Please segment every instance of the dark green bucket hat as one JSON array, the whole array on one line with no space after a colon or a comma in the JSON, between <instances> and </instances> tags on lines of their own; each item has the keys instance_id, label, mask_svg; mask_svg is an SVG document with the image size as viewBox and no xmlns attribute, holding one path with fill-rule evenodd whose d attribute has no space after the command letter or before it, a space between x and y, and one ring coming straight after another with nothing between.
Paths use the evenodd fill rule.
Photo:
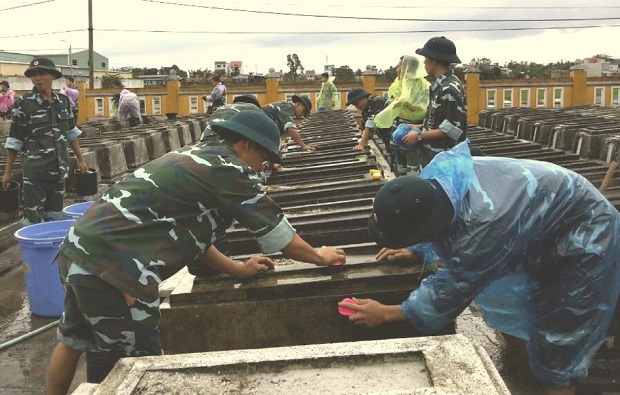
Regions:
<instances>
[{"instance_id":1,"label":"dark green bucket hat","mask_svg":"<svg viewBox=\"0 0 620 395\"><path fill-rule=\"evenodd\" d=\"M30 63L28 69L24 73L26 77L31 77L32 73L40 70L45 71L53 75L55 80L62 77L62 73L57 69L53 61L47 58L43 57L35 57Z\"/></svg>"},{"instance_id":2,"label":"dark green bucket hat","mask_svg":"<svg viewBox=\"0 0 620 395\"><path fill-rule=\"evenodd\" d=\"M306 107L305 116L307 116L310 114L312 108L312 104L308 96L304 95L300 96L296 95L293 95L291 99L293 103L297 103L300 102L304 105L305 109Z\"/></svg>"},{"instance_id":3,"label":"dark green bucket hat","mask_svg":"<svg viewBox=\"0 0 620 395\"><path fill-rule=\"evenodd\" d=\"M370 93L369 93L362 88L355 88L353 89L347 93L347 99L346 106L357 103L360 100L369 96L370 96Z\"/></svg>"},{"instance_id":4,"label":"dark green bucket hat","mask_svg":"<svg viewBox=\"0 0 620 395\"><path fill-rule=\"evenodd\" d=\"M211 125L211 128L219 135L224 138L231 133L242 136L258 144L265 149L269 154L268 160L275 163L282 164L283 162L279 152L280 134L278 127L268 116L261 112L249 111L242 111L227 120Z\"/></svg>"}]
</instances>

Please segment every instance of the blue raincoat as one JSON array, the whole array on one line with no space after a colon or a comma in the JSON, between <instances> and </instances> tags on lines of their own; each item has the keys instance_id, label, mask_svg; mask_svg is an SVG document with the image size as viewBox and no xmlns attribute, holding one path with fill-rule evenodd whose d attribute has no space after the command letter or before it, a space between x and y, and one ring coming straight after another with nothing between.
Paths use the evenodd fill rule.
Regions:
<instances>
[{"instance_id":1,"label":"blue raincoat","mask_svg":"<svg viewBox=\"0 0 620 395\"><path fill-rule=\"evenodd\" d=\"M494 157L471 157L466 141L439 155L421 172L421 178L437 180L446 191L455 209L455 215L449 228L433 241L434 250L426 244L412 247L419 253L428 252L427 261L435 259L434 252L446 263L423 282L401 306L401 310L419 330L429 333L436 332L452 321L473 301L481 310L486 323L491 327L526 341L532 372L542 384L559 387L568 386L573 380L586 372L606 334L620 293L620 215L602 194L583 177L567 169L545 162Z\"/></svg>"}]
</instances>

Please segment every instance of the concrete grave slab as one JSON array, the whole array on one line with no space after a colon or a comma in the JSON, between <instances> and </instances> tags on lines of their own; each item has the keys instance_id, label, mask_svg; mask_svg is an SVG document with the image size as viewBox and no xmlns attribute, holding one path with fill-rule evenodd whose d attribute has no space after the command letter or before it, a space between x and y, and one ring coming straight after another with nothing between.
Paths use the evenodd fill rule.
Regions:
<instances>
[{"instance_id":1,"label":"concrete grave slab","mask_svg":"<svg viewBox=\"0 0 620 395\"><path fill-rule=\"evenodd\" d=\"M396 261L376 261L374 257L379 247L369 243L343 247L347 253L347 264L342 266L318 267L284 258L279 254L271 256L276 262L276 271L263 273L253 279L242 281L224 275L198 278L188 273L181 277L176 277L174 285L166 287L168 296L161 305L161 332L162 346L166 354L299 345L420 336L410 322L400 322L373 328L366 328L355 326L337 312L337 303L346 297L372 298L386 304L400 304L431 270L410 262ZM443 333L448 334L454 333L454 327L447 327ZM308 323L320 323L320 330ZM235 258L242 261L248 257Z\"/></svg>"},{"instance_id":2,"label":"concrete grave slab","mask_svg":"<svg viewBox=\"0 0 620 395\"><path fill-rule=\"evenodd\" d=\"M153 160L162 156L166 153L166 147L163 136L161 131L157 130L152 130L150 131L146 131L145 140L150 160Z\"/></svg>"},{"instance_id":3,"label":"concrete grave slab","mask_svg":"<svg viewBox=\"0 0 620 395\"><path fill-rule=\"evenodd\" d=\"M170 126L160 129L164 143L166 148L166 152L169 152L178 148L182 145L180 143L178 131L176 126Z\"/></svg>"},{"instance_id":4,"label":"concrete grave slab","mask_svg":"<svg viewBox=\"0 0 620 395\"><path fill-rule=\"evenodd\" d=\"M99 386L88 385L80 386L72 395L99 394L129 395L138 393L161 394L267 394L271 395L310 394L373 394L456 395L463 394L508 395L509 391L485 352L460 335L312 345L290 347L216 352L122 359Z\"/></svg>"},{"instance_id":5,"label":"concrete grave slab","mask_svg":"<svg viewBox=\"0 0 620 395\"><path fill-rule=\"evenodd\" d=\"M129 139L123 140L124 151L128 168L135 168L141 166L149 161L149 156L148 149L146 144L145 137L141 136L131 136Z\"/></svg>"},{"instance_id":6,"label":"concrete grave slab","mask_svg":"<svg viewBox=\"0 0 620 395\"><path fill-rule=\"evenodd\" d=\"M120 174L127 172L128 168L125 156L124 147L122 143L114 143L110 141L105 141L97 150L97 160L100 174L103 179L111 179Z\"/></svg>"},{"instance_id":7,"label":"concrete grave slab","mask_svg":"<svg viewBox=\"0 0 620 395\"><path fill-rule=\"evenodd\" d=\"M185 123L180 123L176 125L178 134L179 142L179 143L181 147L188 145L190 145L193 141L192 135L191 134L189 125Z\"/></svg>"},{"instance_id":8,"label":"concrete grave slab","mask_svg":"<svg viewBox=\"0 0 620 395\"><path fill-rule=\"evenodd\" d=\"M200 126L200 122L198 120L194 119L189 119L188 122L190 130L192 136L192 140L193 142L197 142L199 140L202 133L202 130Z\"/></svg>"}]
</instances>

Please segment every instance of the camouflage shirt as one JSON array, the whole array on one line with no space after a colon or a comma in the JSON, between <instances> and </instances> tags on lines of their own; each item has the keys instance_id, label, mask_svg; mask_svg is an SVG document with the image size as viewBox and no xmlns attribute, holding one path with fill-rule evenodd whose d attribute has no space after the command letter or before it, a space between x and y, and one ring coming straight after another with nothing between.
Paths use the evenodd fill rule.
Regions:
<instances>
[{"instance_id":1,"label":"camouflage shirt","mask_svg":"<svg viewBox=\"0 0 620 395\"><path fill-rule=\"evenodd\" d=\"M216 133L212 130L211 125L217 123L227 120L239 112L244 111L249 111L262 112L261 108L251 103L232 103L234 104L220 106L211 114L207 121L207 124L201 136L201 141L204 141L216 139Z\"/></svg>"},{"instance_id":2,"label":"camouflage shirt","mask_svg":"<svg viewBox=\"0 0 620 395\"><path fill-rule=\"evenodd\" d=\"M149 163L109 188L101 199L97 201L74 223L60 248L61 253L88 272L99 277L113 286L143 301L151 302L158 298L159 268L175 271L195 260L220 238L236 218L253 235L264 253L271 253L281 250L292 240L295 232L276 203L263 192L259 176L238 157L232 147L222 142L211 142L180 148Z\"/></svg>"},{"instance_id":3,"label":"camouflage shirt","mask_svg":"<svg viewBox=\"0 0 620 395\"><path fill-rule=\"evenodd\" d=\"M21 154L21 166L24 178L46 180L67 178L69 170L68 147L82 132L76 127L69 101L66 96L53 92L51 101L43 100L37 91L33 90L17 100L12 111L12 121L8 138L5 144L5 148L15 150Z\"/></svg>"},{"instance_id":4,"label":"camouflage shirt","mask_svg":"<svg viewBox=\"0 0 620 395\"><path fill-rule=\"evenodd\" d=\"M287 101L279 101L263 106L262 109L278 126L281 135L287 132L287 129L292 128L298 128L295 120L294 103Z\"/></svg>"},{"instance_id":5,"label":"camouflage shirt","mask_svg":"<svg viewBox=\"0 0 620 395\"><path fill-rule=\"evenodd\" d=\"M375 127L374 121L374 117L383 110L386 106L387 102L386 98L379 96L370 96L368 99L368 106L363 110L361 114L362 118L362 128L369 128L374 131Z\"/></svg>"},{"instance_id":6,"label":"camouflage shirt","mask_svg":"<svg viewBox=\"0 0 620 395\"><path fill-rule=\"evenodd\" d=\"M465 101L465 95L463 87L459 79L454 75L452 71L448 71L437 79L430 87L430 100L426 116L424 120L424 130L440 129L447 136L442 139L429 139L423 143L430 148L436 150L443 150L452 147L458 142L464 141L466 137L467 119L467 111Z\"/></svg>"}]
</instances>

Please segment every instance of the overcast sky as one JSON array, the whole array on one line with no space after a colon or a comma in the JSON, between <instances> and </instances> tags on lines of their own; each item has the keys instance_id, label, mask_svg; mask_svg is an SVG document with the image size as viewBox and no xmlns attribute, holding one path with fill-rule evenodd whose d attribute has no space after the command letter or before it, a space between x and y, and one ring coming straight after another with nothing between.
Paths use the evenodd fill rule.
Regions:
<instances>
[{"instance_id":1,"label":"overcast sky","mask_svg":"<svg viewBox=\"0 0 620 395\"><path fill-rule=\"evenodd\" d=\"M347 65L355 70L371 64L384 69L395 64L402 54L411 54L433 36L444 35L455 42L458 56L465 64L472 59L485 57L502 64L511 60L544 63L582 58L602 53L620 58L620 2L616 0L525 0L521 1L491 0L392 1L296 0L219 0L93 0L94 50L108 58L110 67L156 67L176 65L183 69L213 69L216 60L242 60L245 72L266 73L271 66L276 70L287 70L286 54L297 53L304 67L321 72L324 64ZM88 0L1 0L2 27L0 34L0 50L25 53L68 52L69 43L74 51L88 49ZM537 30L523 30L530 26ZM302 14L315 16L281 15Z\"/></svg>"}]
</instances>

